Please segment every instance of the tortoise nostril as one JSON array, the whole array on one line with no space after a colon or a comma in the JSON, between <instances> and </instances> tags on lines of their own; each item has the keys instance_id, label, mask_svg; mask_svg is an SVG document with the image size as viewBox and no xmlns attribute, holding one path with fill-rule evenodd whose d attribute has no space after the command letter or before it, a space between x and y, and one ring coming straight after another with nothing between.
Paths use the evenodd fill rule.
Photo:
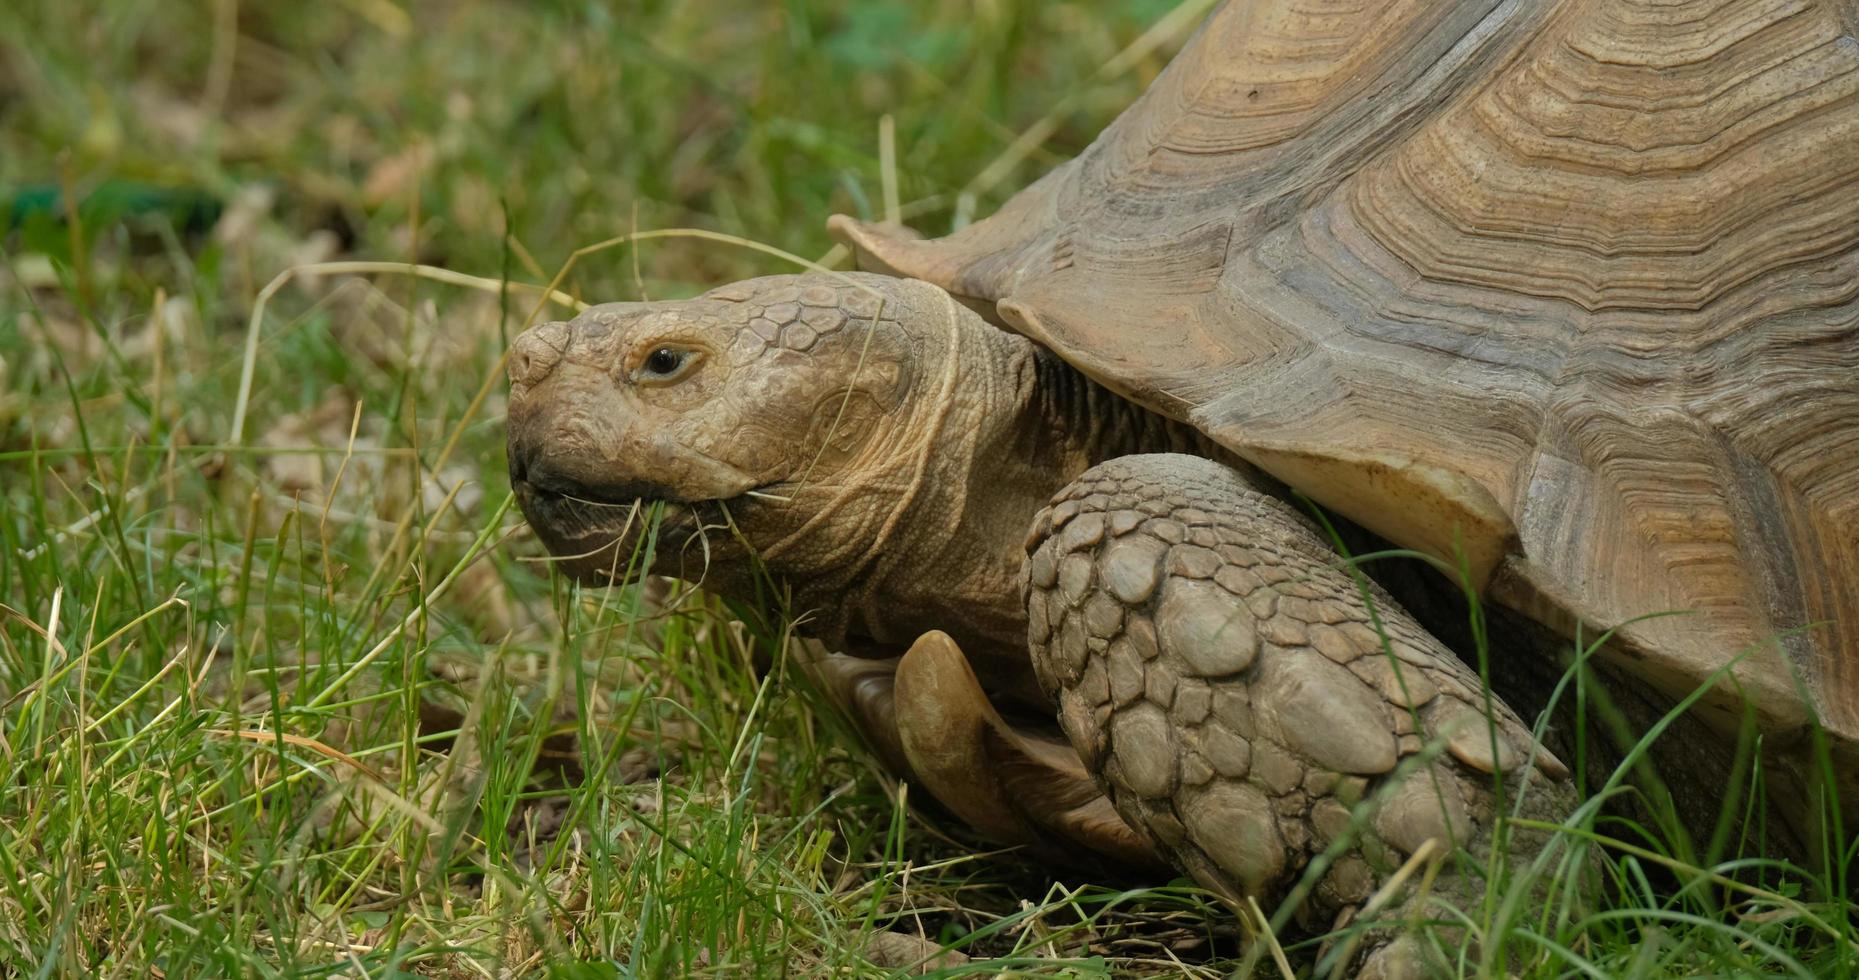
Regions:
<instances>
[{"instance_id":1,"label":"tortoise nostril","mask_svg":"<svg viewBox=\"0 0 1859 980\"><path fill-rule=\"evenodd\" d=\"M533 386L546 378L560 359L568 341L568 326L558 321L540 325L518 336L513 343L508 361L508 377L512 385Z\"/></svg>"}]
</instances>

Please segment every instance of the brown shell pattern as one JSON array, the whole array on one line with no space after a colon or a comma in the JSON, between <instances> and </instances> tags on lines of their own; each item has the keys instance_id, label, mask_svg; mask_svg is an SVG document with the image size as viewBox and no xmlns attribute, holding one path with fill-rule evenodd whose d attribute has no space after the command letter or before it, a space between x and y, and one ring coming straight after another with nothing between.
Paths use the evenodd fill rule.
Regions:
<instances>
[{"instance_id":1,"label":"brown shell pattern","mask_svg":"<svg viewBox=\"0 0 1859 980\"><path fill-rule=\"evenodd\" d=\"M921 241L835 218L866 267L924 278L964 296L1132 399L1195 424L1263 469L1400 544L1465 558L1489 597L1574 636L1619 626L1615 661L1679 696L1749 647L1735 674L1772 731L1821 719L1847 772L1859 773L1859 17L1851 0L1550 0L1533 4L1485 0L1258 0L1223 5L1142 98L1081 155L1007 203L998 214L942 240ZM1117 573L1119 591L1146 587L1134 571Z\"/></svg>"}]
</instances>

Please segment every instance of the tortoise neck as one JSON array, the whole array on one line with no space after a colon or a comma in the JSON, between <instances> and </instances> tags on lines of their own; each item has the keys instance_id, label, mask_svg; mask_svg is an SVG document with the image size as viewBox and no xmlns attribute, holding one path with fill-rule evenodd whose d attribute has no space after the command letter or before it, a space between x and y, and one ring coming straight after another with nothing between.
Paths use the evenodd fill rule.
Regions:
<instances>
[{"instance_id":1,"label":"tortoise neck","mask_svg":"<svg viewBox=\"0 0 1859 980\"><path fill-rule=\"evenodd\" d=\"M854 629L888 649L907 643L928 628L947 631L965 652L985 687L997 695L1028 703L1041 701L1027 650L1026 616L1021 579L1025 540L1037 511L1088 468L1111 457L1148 452L1184 452L1205 455L1205 439L1195 430L1132 404L1025 338L999 330L974 317L965 323L960 348L960 397L939 441L932 476L912 504L912 517L890 555L910 560L889 562L860 603L863 614Z\"/></svg>"},{"instance_id":2,"label":"tortoise neck","mask_svg":"<svg viewBox=\"0 0 1859 980\"><path fill-rule=\"evenodd\" d=\"M1030 351L1030 390L1022 413L1026 416L1015 428L1035 452L1042 442L1060 450L1063 458L1054 460L1054 472L1065 473L1053 488L1054 492L1091 466L1112 458L1139 453L1173 452L1220 458L1225 455L1196 429L1139 406L1087 376L1056 355L1019 337Z\"/></svg>"}]
</instances>

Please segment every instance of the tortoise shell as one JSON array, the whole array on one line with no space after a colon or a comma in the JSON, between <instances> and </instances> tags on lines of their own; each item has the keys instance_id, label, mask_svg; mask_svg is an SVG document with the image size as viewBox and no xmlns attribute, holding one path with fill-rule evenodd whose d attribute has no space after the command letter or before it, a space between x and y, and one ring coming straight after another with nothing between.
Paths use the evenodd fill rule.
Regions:
<instances>
[{"instance_id":1,"label":"tortoise shell","mask_svg":"<svg viewBox=\"0 0 1859 980\"><path fill-rule=\"evenodd\" d=\"M837 216L832 226L870 268L936 283L1136 402L1192 424L1309 497L1402 545L1464 562L1485 596L1576 638L1617 628L1606 654L1677 697L1752 648L1732 671L1770 733L1821 721L1843 760L1859 759L1859 78L1859 5L1807 0L1386 0L1253 0L1220 7L1150 89L1084 152L1016 196L991 217L937 241ZM1740 703L1728 683L1712 699Z\"/></svg>"}]
</instances>

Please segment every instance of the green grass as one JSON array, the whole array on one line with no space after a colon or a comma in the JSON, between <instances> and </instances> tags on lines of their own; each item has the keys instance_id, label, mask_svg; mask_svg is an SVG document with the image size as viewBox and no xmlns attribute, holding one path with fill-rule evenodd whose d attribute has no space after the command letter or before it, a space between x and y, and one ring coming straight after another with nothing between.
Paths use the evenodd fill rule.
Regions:
<instances>
[{"instance_id":1,"label":"green grass","mask_svg":"<svg viewBox=\"0 0 1859 980\"><path fill-rule=\"evenodd\" d=\"M0 266L0 975L617 975L882 975L863 955L882 931L961 947L975 973L1276 975L1271 942L1242 945L1241 917L1185 883L1060 878L919 811L788 668L781 625L701 596L644 588L586 593L554 577L507 500L498 358L533 310L532 293L471 290L398 275L298 277L279 288L248 335L261 290L289 266L333 258L427 263L494 280L546 283L578 247L641 229L702 228L833 261L824 216L899 211L931 234L979 216L1084 144L1160 70L1173 46L1143 40L1175 2L430 3L372 0L287 4L14 1L0 6L0 190L16 205ZM1685 849L1683 827L1626 828L1591 811L1574 831L1628 839L1646 853L1610 852L1586 905L1532 905L1538 884L1500 881L1467 916L1489 968L1536 976L1859 975L1854 917L1827 869L1770 868L1757 895L1685 869L1699 861L1736 876L1748 852ZM574 265L562 288L588 299L667 298L790 267L766 253L675 236L593 254ZM893 119L896 163L886 169L880 132ZM257 338L249 387L243 384L246 337ZM1308 972L1313 939L1287 951ZM1543 872L1565 885L1579 860Z\"/></svg>"}]
</instances>

